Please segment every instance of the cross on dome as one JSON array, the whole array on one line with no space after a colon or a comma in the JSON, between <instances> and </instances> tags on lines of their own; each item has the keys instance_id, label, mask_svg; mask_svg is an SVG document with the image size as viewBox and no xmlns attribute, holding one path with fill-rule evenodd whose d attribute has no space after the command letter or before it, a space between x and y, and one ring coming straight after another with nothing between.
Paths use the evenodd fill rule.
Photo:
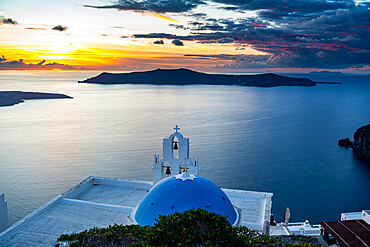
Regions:
<instances>
[{"instance_id":1,"label":"cross on dome","mask_svg":"<svg viewBox=\"0 0 370 247\"><path fill-rule=\"evenodd\" d=\"M177 131L181 129L177 126L179 125L176 125L175 128L172 128L176 131L174 132L179 132Z\"/></svg>"}]
</instances>

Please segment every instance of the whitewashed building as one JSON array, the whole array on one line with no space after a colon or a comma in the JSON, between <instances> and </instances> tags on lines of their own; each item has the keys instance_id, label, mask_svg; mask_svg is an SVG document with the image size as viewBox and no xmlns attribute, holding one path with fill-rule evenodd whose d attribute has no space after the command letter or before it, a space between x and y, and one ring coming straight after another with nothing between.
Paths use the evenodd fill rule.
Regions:
<instances>
[{"instance_id":1,"label":"whitewashed building","mask_svg":"<svg viewBox=\"0 0 370 247\"><path fill-rule=\"evenodd\" d=\"M153 173L153 182L99 177L89 177L66 192L56 197L9 228L0 233L0 246L54 246L57 242L57 238L64 233L79 232L94 227L104 227L115 224L137 224L144 225L153 223L147 219L153 220L157 214L168 214L175 211L183 211L190 208L199 207L228 216L229 221L234 225L244 225L251 229L270 234L270 218L273 193L239 190L220 188L207 179L199 176L199 166L197 157L193 161L189 156L190 143L188 138L184 138L176 125L175 132L169 137L163 139L163 156L160 160L159 154L154 156ZM181 190L177 190L173 186L181 186ZM161 198L166 194L166 199Z\"/></svg>"}]
</instances>

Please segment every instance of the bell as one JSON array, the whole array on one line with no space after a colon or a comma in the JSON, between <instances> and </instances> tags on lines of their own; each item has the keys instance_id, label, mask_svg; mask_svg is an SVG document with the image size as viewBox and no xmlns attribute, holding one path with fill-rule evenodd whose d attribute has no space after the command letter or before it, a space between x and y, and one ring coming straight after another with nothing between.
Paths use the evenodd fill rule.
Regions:
<instances>
[{"instance_id":1,"label":"bell","mask_svg":"<svg viewBox=\"0 0 370 247\"><path fill-rule=\"evenodd\" d=\"M168 175L170 175L171 174L170 167L167 167L165 174Z\"/></svg>"},{"instance_id":2,"label":"bell","mask_svg":"<svg viewBox=\"0 0 370 247\"><path fill-rule=\"evenodd\" d=\"M178 150L178 143L176 142L174 142L173 150L174 148L174 150Z\"/></svg>"}]
</instances>

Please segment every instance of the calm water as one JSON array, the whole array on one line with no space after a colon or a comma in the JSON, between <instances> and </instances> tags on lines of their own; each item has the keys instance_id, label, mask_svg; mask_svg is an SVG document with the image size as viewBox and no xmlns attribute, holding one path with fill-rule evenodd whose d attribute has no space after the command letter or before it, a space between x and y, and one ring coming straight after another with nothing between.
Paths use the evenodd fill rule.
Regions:
<instances>
[{"instance_id":1,"label":"calm water","mask_svg":"<svg viewBox=\"0 0 370 247\"><path fill-rule=\"evenodd\" d=\"M357 127L370 123L370 77L333 76L329 77L316 76L316 80L343 81L343 85L320 85L316 87L288 87L266 88L220 86L172 86L100 85L78 84L76 81L99 74L96 72L40 72L0 71L0 90L17 90L66 93L75 99L34 100L12 107L0 107L0 193L5 193L9 208L10 225L90 175L146 180L152 180L153 154L161 153L162 138L171 134L173 126L179 123L182 133L191 140L191 157L198 156L202 174L222 187L273 192L273 212L277 221L283 221L286 207L290 207L292 221L299 221L304 217L315 223L324 220L339 220L341 212L370 209L370 165L354 156L352 150L336 146L338 139L352 136Z\"/></svg>"}]
</instances>

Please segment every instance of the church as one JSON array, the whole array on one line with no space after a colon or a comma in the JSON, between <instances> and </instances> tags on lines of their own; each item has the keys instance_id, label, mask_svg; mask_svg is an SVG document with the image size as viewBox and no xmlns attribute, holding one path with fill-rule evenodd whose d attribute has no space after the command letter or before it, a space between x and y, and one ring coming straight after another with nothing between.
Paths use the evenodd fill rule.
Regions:
<instances>
[{"instance_id":1,"label":"church","mask_svg":"<svg viewBox=\"0 0 370 247\"><path fill-rule=\"evenodd\" d=\"M199 165L198 158L190 159L190 141L179 132L180 128L176 126L173 133L168 137L163 139L163 151L162 158L158 155L154 155L153 172L153 181L143 181L91 176L64 193L56 197L9 228L0 233L0 246L24 245L39 246L48 246L57 244L56 239L62 234L74 233L95 227L105 227L115 224L125 224L154 225L159 215L168 215L177 211L182 212L192 208L202 208L208 211L227 216L228 221L233 225L243 225L249 228L266 234L270 234L270 219L273 193L240 190L221 188L208 179L199 175Z\"/></svg>"}]
</instances>

